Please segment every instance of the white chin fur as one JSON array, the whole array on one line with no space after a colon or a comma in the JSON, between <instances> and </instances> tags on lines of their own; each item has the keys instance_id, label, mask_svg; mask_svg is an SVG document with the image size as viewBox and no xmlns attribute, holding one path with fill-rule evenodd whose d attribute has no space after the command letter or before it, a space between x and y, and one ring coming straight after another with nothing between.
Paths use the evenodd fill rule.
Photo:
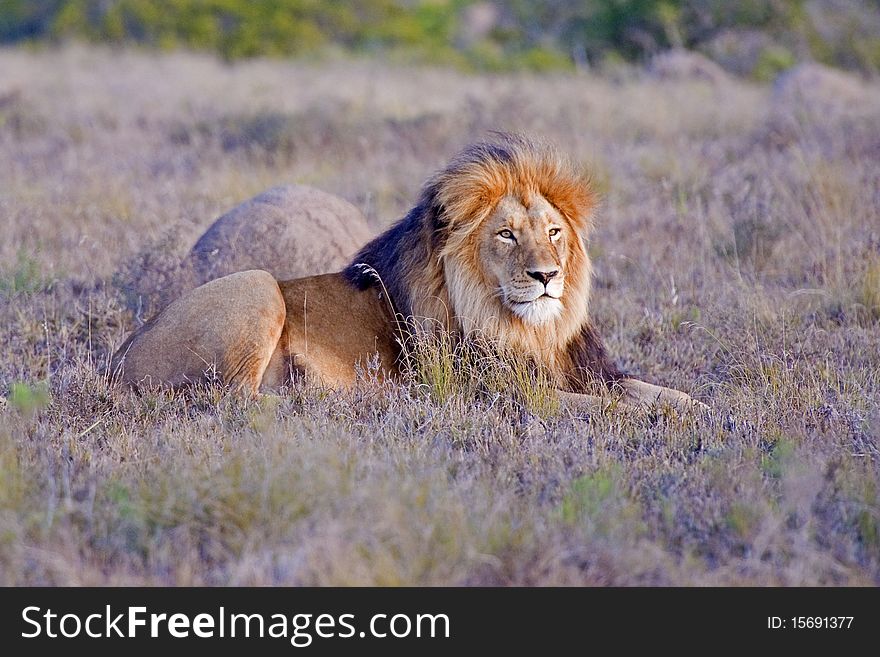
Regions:
<instances>
[{"instance_id":1,"label":"white chin fur","mask_svg":"<svg viewBox=\"0 0 880 657\"><path fill-rule=\"evenodd\" d=\"M509 307L512 312L525 322L534 325L540 325L548 322L554 319L560 315L563 309L563 303L558 299L544 296L527 303L522 303L510 304Z\"/></svg>"}]
</instances>

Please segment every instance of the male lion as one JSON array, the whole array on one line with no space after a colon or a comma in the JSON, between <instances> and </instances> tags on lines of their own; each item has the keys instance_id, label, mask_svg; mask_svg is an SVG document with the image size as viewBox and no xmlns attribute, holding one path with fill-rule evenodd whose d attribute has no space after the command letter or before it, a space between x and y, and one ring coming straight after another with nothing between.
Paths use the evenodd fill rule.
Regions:
<instances>
[{"instance_id":1,"label":"male lion","mask_svg":"<svg viewBox=\"0 0 880 657\"><path fill-rule=\"evenodd\" d=\"M565 404L601 409L602 399L588 394L598 384L621 391L625 402L696 404L687 394L629 378L610 360L590 320L588 309L592 269L585 245L596 200L587 180L549 145L521 136L499 134L495 140L470 146L425 184L416 207L392 227L366 245L342 272L278 282L261 269L236 273L210 282L184 295L130 336L113 357L112 367L130 384L184 385L213 375L231 387L252 393L281 387L294 375L306 375L331 388L353 386L359 366L378 363L380 374L393 378L399 371L405 334L422 326L439 326L465 337L476 332L550 372Z\"/></svg>"}]
</instances>

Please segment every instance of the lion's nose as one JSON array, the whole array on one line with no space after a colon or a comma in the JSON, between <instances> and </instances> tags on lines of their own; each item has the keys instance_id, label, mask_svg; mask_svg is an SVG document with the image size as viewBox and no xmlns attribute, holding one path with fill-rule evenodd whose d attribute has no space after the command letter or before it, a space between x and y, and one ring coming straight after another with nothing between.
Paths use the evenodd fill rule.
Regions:
<instances>
[{"instance_id":1,"label":"lion's nose","mask_svg":"<svg viewBox=\"0 0 880 657\"><path fill-rule=\"evenodd\" d=\"M556 276L559 272L558 268L550 271L527 271L526 273L532 278L539 281L546 286L552 278Z\"/></svg>"}]
</instances>

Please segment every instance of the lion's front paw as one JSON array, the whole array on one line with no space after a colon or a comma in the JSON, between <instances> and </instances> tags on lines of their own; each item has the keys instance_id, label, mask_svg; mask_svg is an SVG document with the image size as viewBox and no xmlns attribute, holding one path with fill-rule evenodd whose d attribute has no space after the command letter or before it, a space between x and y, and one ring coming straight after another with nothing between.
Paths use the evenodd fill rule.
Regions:
<instances>
[{"instance_id":1,"label":"lion's front paw","mask_svg":"<svg viewBox=\"0 0 880 657\"><path fill-rule=\"evenodd\" d=\"M682 411L694 410L702 412L706 412L710 410L709 406L693 398L689 395L681 391L656 385L633 379L626 379L620 384L624 391L624 399L629 403L646 406L668 405Z\"/></svg>"}]
</instances>

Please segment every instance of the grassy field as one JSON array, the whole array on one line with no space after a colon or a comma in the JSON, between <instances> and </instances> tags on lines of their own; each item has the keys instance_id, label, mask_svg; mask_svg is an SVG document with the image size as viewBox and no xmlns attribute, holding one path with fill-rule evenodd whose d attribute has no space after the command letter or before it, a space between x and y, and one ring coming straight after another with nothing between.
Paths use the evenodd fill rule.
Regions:
<instances>
[{"instance_id":1,"label":"grassy field","mask_svg":"<svg viewBox=\"0 0 880 657\"><path fill-rule=\"evenodd\" d=\"M8 399L0 408L0 580L2 584L759 585L878 585L880 574L880 87L854 78L760 86L731 79L673 79L624 70L615 76L472 76L440 70L396 68L370 61L309 64L258 60L229 67L206 56L69 48L59 51L0 50L0 394ZM361 207L377 231L407 210L424 179L460 148L496 128L548 136L591 170L604 199L591 249L597 272L593 312L613 354L633 374L690 392L713 408L708 419L670 415L573 417L463 385L438 392L416 380L390 390L341 394L300 387L277 399L238 400L213 389L139 396L109 386L98 370L126 333L149 316L175 286L175 264L217 215L273 184L302 181L341 196Z\"/></svg>"}]
</instances>

